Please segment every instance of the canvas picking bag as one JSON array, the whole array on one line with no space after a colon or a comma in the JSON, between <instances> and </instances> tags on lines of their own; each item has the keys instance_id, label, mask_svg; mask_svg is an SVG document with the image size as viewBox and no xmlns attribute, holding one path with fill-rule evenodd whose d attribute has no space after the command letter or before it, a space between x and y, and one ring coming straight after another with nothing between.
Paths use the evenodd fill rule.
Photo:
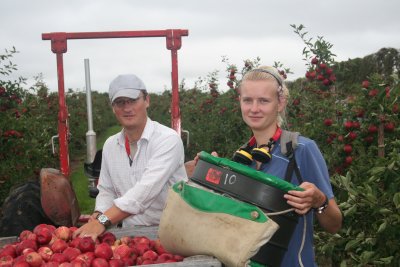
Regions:
<instances>
[{"instance_id":1,"label":"canvas picking bag","mask_svg":"<svg viewBox=\"0 0 400 267\"><path fill-rule=\"evenodd\" d=\"M197 255L212 255L218 259L227 266L243 267L248 263L251 257L255 255L261 246L267 243L280 226L267 217L261 209L253 205L215 193L198 185L191 184L182 181L177 183L169 190L166 205L161 218L158 235L161 242L167 251L187 257Z\"/></svg>"}]
</instances>

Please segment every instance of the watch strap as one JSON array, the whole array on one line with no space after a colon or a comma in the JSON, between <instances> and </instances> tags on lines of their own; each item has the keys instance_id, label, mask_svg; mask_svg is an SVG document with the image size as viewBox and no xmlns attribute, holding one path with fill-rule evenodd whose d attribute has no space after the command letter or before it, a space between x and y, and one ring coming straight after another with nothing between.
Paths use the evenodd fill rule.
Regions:
<instances>
[{"instance_id":1,"label":"watch strap","mask_svg":"<svg viewBox=\"0 0 400 267\"><path fill-rule=\"evenodd\" d=\"M323 204L319 207L317 208L313 208L314 211L319 214L322 214L327 207L328 207L329 201L328 197L325 194L324 197L325 195L325 200Z\"/></svg>"}]
</instances>

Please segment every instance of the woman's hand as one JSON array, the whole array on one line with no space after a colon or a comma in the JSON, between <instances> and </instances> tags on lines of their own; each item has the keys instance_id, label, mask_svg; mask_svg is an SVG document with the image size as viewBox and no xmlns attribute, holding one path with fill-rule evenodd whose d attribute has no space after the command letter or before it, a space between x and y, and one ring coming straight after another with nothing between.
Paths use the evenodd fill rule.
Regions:
<instances>
[{"instance_id":1,"label":"woman's hand","mask_svg":"<svg viewBox=\"0 0 400 267\"><path fill-rule=\"evenodd\" d=\"M193 160L185 162L185 166L186 172L188 177L192 177L192 175L199 159L200 159L199 154L200 156L200 151L195 157ZM218 153L214 151L210 154L216 157L218 157Z\"/></svg>"},{"instance_id":2,"label":"woman's hand","mask_svg":"<svg viewBox=\"0 0 400 267\"><path fill-rule=\"evenodd\" d=\"M321 191L313 184L308 182L304 182L299 186L305 190L303 191L298 191L294 190L288 191L289 192L283 196L287 201L288 204L295 208L295 212L299 214L305 214L311 209L320 207L325 201L325 194Z\"/></svg>"}]
</instances>

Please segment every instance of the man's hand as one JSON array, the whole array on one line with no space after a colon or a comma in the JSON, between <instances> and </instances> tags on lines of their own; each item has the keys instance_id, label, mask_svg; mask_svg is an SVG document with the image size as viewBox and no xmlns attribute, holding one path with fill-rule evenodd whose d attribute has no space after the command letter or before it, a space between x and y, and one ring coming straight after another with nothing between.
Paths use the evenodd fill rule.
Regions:
<instances>
[{"instance_id":1,"label":"man's hand","mask_svg":"<svg viewBox=\"0 0 400 267\"><path fill-rule=\"evenodd\" d=\"M74 230L73 237L73 238L80 237L85 237L89 236L92 237L93 240L96 241L97 237L101 235L106 229L104 225L103 225L96 219L89 219L89 222L85 224L75 231Z\"/></svg>"},{"instance_id":2,"label":"man's hand","mask_svg":"<svg viewBox=\"0 0 400 267\"><path fill-rule=\"evenodd\" d=\"M96 211L91 215L90 216L88 220L89 222L97 219L97 217L102 213L100 212Z\"/></svg>"}]
</instances>

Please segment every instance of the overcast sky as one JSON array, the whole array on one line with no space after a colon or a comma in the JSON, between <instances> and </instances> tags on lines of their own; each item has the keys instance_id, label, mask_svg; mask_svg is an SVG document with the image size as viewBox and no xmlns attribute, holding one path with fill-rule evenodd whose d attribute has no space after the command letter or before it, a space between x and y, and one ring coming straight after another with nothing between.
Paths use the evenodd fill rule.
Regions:
<instances>
[{"instance_id":1,"label":"overcast sky","mask_svg":"<svg viewBox=\"0 0 400 267\"><path fill-rule=\"evenodd\" d=\"M52 91L57 89L56 56L51 52L50 41L41 40L41 33L60 32L79 32L145 30L188 29L190 36L182 38L182 48L178 51L179 71L179 80L184 79L189 87L200 77L204 77L215 69L220 71L222 88L226 88L225 70L226 64L222 62L222 57L226 56L230 63L242 66L245 59L261 58L261 64L271 65L277 60L295 72L287 78L291 80L304 75L306 69L302 54L303 44L301 40L293 31L289 24L305 25L310 37L322 36L333 45L332 52L337 55L336 61L365 56L375 52L384 47L400 48L400 0L394 0L309 0L305 1L287 0L272 1L264 0L170 0L114 0L110 1L96 0L1 0L0 31L0 54L14 45L19 52L11 61L19 66L15 75L29 78L27 87L32 84L34 76L42 72L46 83ZM85 90L84 58L90 59L91 80L92 90L107 91L110 81L120 73L134 73L141 77L150 92L161 92L166 88L170 88L171 56L165 45L165 38L135 38L125 39L68 40L68 51L64 56L65 88Z\"/></svg>"}]
</instances>

